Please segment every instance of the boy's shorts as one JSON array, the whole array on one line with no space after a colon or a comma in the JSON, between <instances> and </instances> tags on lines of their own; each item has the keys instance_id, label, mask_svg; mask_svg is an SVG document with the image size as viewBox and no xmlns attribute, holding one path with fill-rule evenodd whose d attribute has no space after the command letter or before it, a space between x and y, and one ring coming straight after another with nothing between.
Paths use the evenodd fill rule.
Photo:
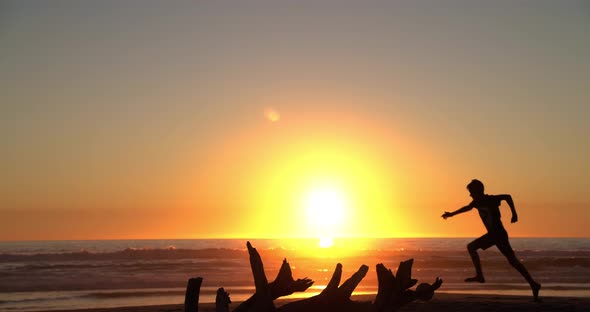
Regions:
<instances>
[{"instance_id":1,"label":"boy's shorts","mask_svg":"<svg viewBox=\"0 0 590 312\"><path fill-rule=\"evenodd\" d=\"M491 233L489 232L480 237L476 239L470 243L473 247L480 248L483 250L485 250L494 245L506 256L514 256L514 252L509 242L507 233L505 231L497 233Z\"/></svg>"}]
</instances>

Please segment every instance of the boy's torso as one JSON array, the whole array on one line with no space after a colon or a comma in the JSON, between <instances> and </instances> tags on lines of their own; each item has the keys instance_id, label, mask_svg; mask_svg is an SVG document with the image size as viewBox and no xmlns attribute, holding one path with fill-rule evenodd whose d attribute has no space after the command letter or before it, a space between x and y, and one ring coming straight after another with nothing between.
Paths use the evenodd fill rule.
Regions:
<instances>
[{"instance_id":1,"label":"boy's torso","mask_svg":"<svg viewBox=\"0 0 590 312\"><path fill-rule=\"evenodd\" d=\"M497 196L491 195L484 195L481 199L472 201L472 204L478 211L480 217L486 228L488 232L492 233L496 233L500 232L505 231L503 226L501 222L501 216L499 207L500 205L500 201Z\"/></svg>"}]
</instances>

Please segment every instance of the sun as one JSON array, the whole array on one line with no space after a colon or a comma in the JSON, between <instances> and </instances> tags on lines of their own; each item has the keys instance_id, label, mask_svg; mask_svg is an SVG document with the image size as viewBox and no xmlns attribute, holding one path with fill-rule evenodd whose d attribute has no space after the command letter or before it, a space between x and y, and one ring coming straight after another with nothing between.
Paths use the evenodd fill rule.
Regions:
<instances>
[{"instance_id":1,"label":"sun","mask_svg":"<svg viewBox=\"0 0 590 312\"><path fill-rule=\"evenodd\" d=\"M340 224L343 219L345 212L346 202L342 192L335 188L327 187L319 189L314 189L307 194L306 207L308 220L312 224L316 225L331 226Z\"/></svg>"},{"instance_id":2,"label":"sun","mask_svg":"<svg viewBox=\"0 0 590 312\"><path fill-rule=\"evenodd\" d=\"M347 212L347 202L345 194L336 187L326 186L310 190L307 194L305 204L308 225L311 234L320 237L320 247L325 248L333 246L332 237L338 233L344 225Z\"/></svg>"},{"instance_id":3,"label":"sun","mask_svg":"<svg viewBox=\"0 0 590 312\"><path fill-rule=\"evenodd\" d=\"M332 237L320 237L319 240L319 247L322 248L329 248L333 246L334 242Z\"/></svg>"}]
</instances>

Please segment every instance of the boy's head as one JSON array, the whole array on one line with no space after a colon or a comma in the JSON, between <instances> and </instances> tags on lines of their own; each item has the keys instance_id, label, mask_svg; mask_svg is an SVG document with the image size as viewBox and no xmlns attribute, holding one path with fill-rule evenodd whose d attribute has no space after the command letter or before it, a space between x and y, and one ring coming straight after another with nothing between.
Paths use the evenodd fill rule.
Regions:
<instances>
[{"instance_id":1,"label":"boy's head","mask_svg":"<svg viewBox=\"0 0 590 312\"><path fill-rule=\"evenodd\" d=\"M470 196L474 199L476 199L484 195L484 186L482 182L476 179L474 179L466 186L470 193Z\"/></svg>"}]
</instances>

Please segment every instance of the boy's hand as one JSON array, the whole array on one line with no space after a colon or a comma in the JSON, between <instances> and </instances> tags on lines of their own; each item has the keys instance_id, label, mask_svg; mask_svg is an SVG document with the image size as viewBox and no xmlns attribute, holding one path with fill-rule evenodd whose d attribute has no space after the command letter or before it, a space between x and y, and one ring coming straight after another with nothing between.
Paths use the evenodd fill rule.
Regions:
<instances>
[{"instance_id":1,"label":"boy's hand","mask_svg":"<svg viewBox=\"0 0 590 312\"><path fill-rule=\"evenodd\" d=\"M514 213L511 219L511 223L516 223L518 220L518 216L515 214Z\"/></svg>"},{"instance_id":2,"label":"boy's hand","mask_svg":"<svg viewBox=\"0 0 590 312\"><path fill-rule=\"evenodd\" d=\"M441 217L446 220L448 218L453 216L452 213L448 212L444 212L444 213Z\"/></svg>"}]
</instances>

